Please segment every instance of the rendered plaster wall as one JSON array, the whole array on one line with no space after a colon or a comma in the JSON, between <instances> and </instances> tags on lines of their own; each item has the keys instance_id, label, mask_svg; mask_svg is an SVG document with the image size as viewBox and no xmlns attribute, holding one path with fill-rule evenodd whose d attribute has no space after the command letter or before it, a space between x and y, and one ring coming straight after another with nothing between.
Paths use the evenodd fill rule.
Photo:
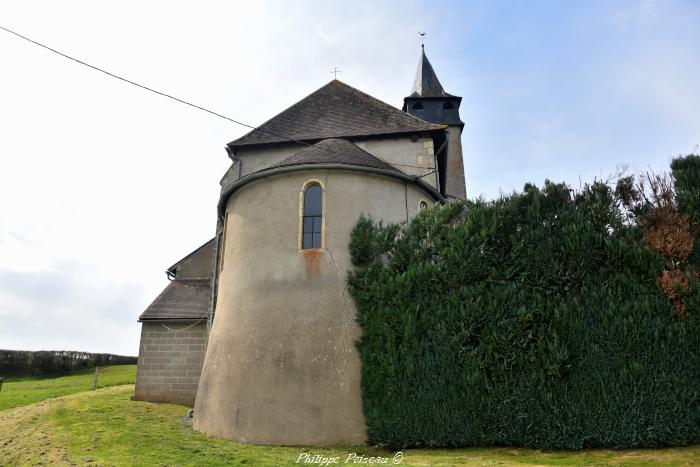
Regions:
<instances>
[{"instance_id":1,"label":"rendered plaster wall","mask_svg":"<svg viewBox=\"0 0 700 467\"><path fill-rule=\"evenodd\" d=\"M360 389L360 358L354 345L361 332L355 321L355 308L346 288L346 277L351 265L348 249L350 233L361 213L389 222L399 222L417 213L421 199L433 202L431 197L413 184L387 177L359 172L305 170L275 175L245 185L228 200L223 253L224 264L220 273L216 315L211 330L195 406L194 428L211 435L258 444L303 445L354 444L365 442L366 436ZM324 249L298 250L301 189L311 180L319 180L324 187Z\"/></svg>"},{"instance_id":2,"label":"rendered plaster wall","mask_svg":"<svg viewBox=\"0 0 700 467\"><path fill-rule=\"evenodd\" d=\"M433 171L435 165L434 156L434 146L432 138L428 137L421 137L414 140L407 136L381 139L374 139L354 142L357 146L385 161L393 165L404 173L421 176ZM423 180L434 187L437 187L437 172L423 178Z\"/></svg>"},{"instance_id":3,"label":"rendered plaster wall","mask_svg":"<svg viewBox=\"0 0 700 467\"><path fill-rule=\"evenodd\" d=\"M384 161L395 166L405 173L413 175L423 175L433 170L434 164L434 147L432 138L426 137L413 138L409 135L379 139L375 138L362 141L353 141L357 146ZM265 169L302 150L305 147L294 143L293 145L282 145L275 147L238 149L236 157L240 164L240 177ZM223 187L235 180L233 167L231 168L222 180ZM437 173L423 178L428 183L436 187Z\"/></svg>"},{"instance_id":4,"label":"rendered plaster wall","mask_svg":"<svg viewBox=\"0 0 700 467\"><path fill-rule=\"evenodd\" d=\"M178 279L210 279L212 273L214 254L214 242L209 242L195 253L180 262L177 266L176 275Z\"/></svg>"},{"instance_id":5,"label":"rendered plaster wall","mask_svg":"<svg viewBox=\"0 0 700 467\"><path fill-rule=\"evenodd\" d=\"M142 328L138 361L135 393L132 399L156 402L167 402L194 405L195 397L201 372L207 336L206 322L201 322L184 331L174 332L163 327L160 322L156 323L143 322ZM166 322L165 325L172 329L183 329L190 326L195 322Z\"/></svg>"},{"instance_id":6,"label":"rendered plaster wall","mask_svg":"<svg viewBox=\"0 0 700 467\"><path fill-rule=\"evenodd\" d=\"M278 163L284 159L299 152L304 146L297 144L282 144L277 146L254 148L241 148L236 151L236 158L240 163L240 178L250 174L270 167Z\"/></svg>"}]
</instances>

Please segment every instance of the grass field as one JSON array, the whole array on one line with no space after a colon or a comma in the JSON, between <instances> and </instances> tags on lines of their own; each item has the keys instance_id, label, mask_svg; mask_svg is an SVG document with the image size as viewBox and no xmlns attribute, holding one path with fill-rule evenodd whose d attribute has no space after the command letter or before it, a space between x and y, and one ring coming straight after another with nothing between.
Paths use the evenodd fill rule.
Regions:
<instances>
[{"instance_id":1,"label":"grass field","mask_svg":"<svg viewBox=\"0 0 700 467\"><path fill-rule=\"evenodd\" d=\"M6 378L0 391L0 410L32 404L50 398L67 395L89 390L92 384L94 372L94 368L80 371L67 375L51 377ZM131 384L135 382L136 365L116 365L101 368L98 380L98 388L118 385Z\"/></svg>"},{"instance_id":2,"label":"grass field","mask_svg":"<svg viewBox=\"0 0 700 467\"><path fill-rule=\"evenodd\" d=\"M269 447L248 445L208 437L191 429L191 420L184 418L188 407L172 404L158 404L130 401L134 387L130 384L77 393L0 411L0 465L238 465L272 466L291 465L319 465L295 463L302 453L340 458L337 465L343 465L349 454L388 457L388 465L392 465L393 452L370 447L334 448ZM404 450L402 466L509 465L526 466L569 465L700 465L700 445L685 448L653 450L558 452L543 452L526 449L504 448L478 448L447 450ZM41 394L56 394L56 390L39 392L44 383L21 380L37 398ZM113 379L135 377L133 368L113 368ZM77 380L91 382L91 375L76 375ZM85 388L84 384L76 382L72 387ZM47 384L55 385L57 377Z\"/></svg>"}]
</instances>

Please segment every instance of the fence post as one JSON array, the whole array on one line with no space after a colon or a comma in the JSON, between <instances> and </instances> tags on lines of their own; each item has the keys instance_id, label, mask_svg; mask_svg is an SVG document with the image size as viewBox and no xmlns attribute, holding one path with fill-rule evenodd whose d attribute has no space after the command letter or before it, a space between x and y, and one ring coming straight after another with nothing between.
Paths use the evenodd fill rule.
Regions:
<instances>
[{"instance_id":1,"label":"fence post","mask_svg":"<svg viewBox=\"0 0 700 467\"><path fill-rule=\"evenodd\" d=\"M2 377L0 377L0 391L1 391L4 378Z\"/></svg>"},{"instance_id":2,"label":"fence post","mask_svg":"<svg viewBox=\"0 0 700 467\"><path fill-rule=\"evenodd\" d=\"M92 390L94 391L96 388L98 382L99 372L99 366L96 366L92 384Z\"/></svg>"}]
</instances>

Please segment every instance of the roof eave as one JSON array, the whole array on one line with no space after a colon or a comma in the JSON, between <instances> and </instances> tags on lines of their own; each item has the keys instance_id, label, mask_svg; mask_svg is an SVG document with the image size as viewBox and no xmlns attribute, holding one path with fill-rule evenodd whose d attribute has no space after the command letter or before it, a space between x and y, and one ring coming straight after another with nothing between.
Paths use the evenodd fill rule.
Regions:
<instances>
[{"instance_id":1,"label":"roof eave","mask_svg":"<svg viewBox=\"0 0 700 467\"><path fill-rule=\"evenodd\" d=\"M185 318L181 317L161 318L145 318L139 317L137 321L141 323L150 322L187 322L194 321L192 322L201 321L207 321L207 316L201 317L193 317Z\"/></svg>"},{"instance_id":2,"label":"roof eave","mask_svg":"<svg viewBox=\"0 0 700 467\"><path fill-rule=\"evenodd\" d=\"M297 144L304 143L313 144L326 139L340 138L352 141L363 140L378 138L383 138L393 136L400 136L425 133L430 134L437 132L444 131L448 125L432 124L434 128L417 129L408 131L400 131L381 133L377 133L362 135L341 135L294 139L269 142L253 143L236 144L237 139L226 144L233 151L243 148L252 148L264 146L268 146L286 144Z\"/></svg>"},{"instance_id":3,"label":"roof eave","mask_svg":"<svg viewBox=\"0 0 700 467\"><path fill-rule=\"evenodd\" d=\"M404 97L404 105L409 100L445 100L447 99L452 100L456 100L461 103L463 97L454 95L447 94L442 96L412 96L412 95Z\"/></svg>"},{"instance_id":4,"label":"roof eave","mask_svg":"<svg viewBox=\"0 0 700 467\"><path fill-rule=\"evenodd\" d=\"M402 108L402 111L407 112L408 106L408 101L420 101L418 100L427 101L456 100L459 106L460 104L461 106L462 98L461 96L446 95L448 96L425 96L427 97L419 96L410 96L404 97Z\"/></svg>"},{"instance_id":5,"label":"roof eave","mask_svg":"<svg viewBox=\"0 0 700 467\"><path fill-rule=\"evenodd\" d=\"M424 181L421 177L413 175L409 175L399 171L395 171L356 165L336 163L316 163L312 164L303 164L265 169L248 175L233 182L222 191L217 207L218 216L222 219L225 205L232 194L245 185L254 181L271 176L284 173L306 170L323 170L330 169L372 173L412 182L428 193L437 201L442 203L446 202L446 198L434 187Z\"/></svg>"}]
</instances>

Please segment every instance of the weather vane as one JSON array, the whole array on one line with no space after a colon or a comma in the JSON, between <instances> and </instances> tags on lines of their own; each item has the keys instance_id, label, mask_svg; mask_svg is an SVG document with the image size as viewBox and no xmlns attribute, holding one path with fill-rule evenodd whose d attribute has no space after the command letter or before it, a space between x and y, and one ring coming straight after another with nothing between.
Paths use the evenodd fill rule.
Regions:
<instances>
[{"instance_id":1,"label":"weather vane","mask_svg":"<svg viewBox=\"0 0 700 467\"><path fill-rule=\"evenodd\" d=\"M417 31L420 37L421 47L424 48L424 41L426 34L426 32Z\"/></svg>"},{"instance_id":2,"label":"weather vane","mask_svg":"<svg viewBox=\"0 0 700 467\"><path fill-rule=\"evenodd\" d=\"M329 72L334 74L334 79L337 79L337 73L342 72L337 67L333 67L335 68Z\"/></svg>"}]
</instances>

